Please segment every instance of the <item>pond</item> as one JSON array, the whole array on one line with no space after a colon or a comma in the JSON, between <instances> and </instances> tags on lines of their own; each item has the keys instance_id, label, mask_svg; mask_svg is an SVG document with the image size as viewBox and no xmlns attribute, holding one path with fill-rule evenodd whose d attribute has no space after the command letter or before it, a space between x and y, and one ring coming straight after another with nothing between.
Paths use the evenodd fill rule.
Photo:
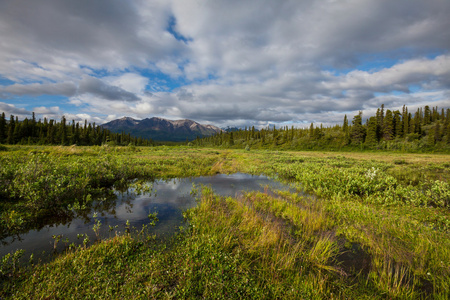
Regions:
<instances>
[{"instance_id":1,"label":"pond","mask_svg":"<svg viewBox=\"0 0 450 300\"><path fill-rule=\"evenodd\" d=\"M101 200L96 200L93 206L82 214L77 215L72 219L61 221L55 224L46 225L37 230L31 230L24 234L3 239L0 248L0 257L18 249L24 249L26 258L33 252L36 258L40 258L44 260L54 251L55 236L60 236L61 240L57 243L56 250L61 251L70 243L81 244L84 239L77 236L87 234L91 242L95 241L97 237L93 229L97 219L101 223L99 233L100 238L112 237L116 232L124 232L128 221L130 227L135 227L139 229L150 221L148 217L149 213L157 212L158 221L155 226L150 228L150 232L160 237L171 235L181 226L186 225L181 212L193 207L197 204L195 197L191 195L193 184L197 185L201 184L211 186L215 193L224 196L236 196L244 191L263 191L264 187L268 185L270 189L288 189L289 187L271 179L265 176L254 176L247 174L237 173L229 175L222 174L206 177L175 179L166 181L160 180L153 182L152 192L140 194L131 188L123 192L116 191L111 202L110 198L104 206Z\"/></svg>"}]
</instances>

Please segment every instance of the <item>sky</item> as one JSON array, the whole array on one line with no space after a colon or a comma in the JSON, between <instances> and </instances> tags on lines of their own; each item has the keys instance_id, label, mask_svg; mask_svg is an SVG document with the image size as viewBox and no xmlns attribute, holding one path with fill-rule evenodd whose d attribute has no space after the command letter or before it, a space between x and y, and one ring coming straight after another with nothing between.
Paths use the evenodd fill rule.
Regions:
<instances>
[{"instance_id":1,"label":"sky","mask_svg":"<svg viewBox=\"0 0 450 300\"><path fill-rule=\"evenodd\" d=\"M254 126L259 128L271 125L305 127L312 122L326 126L342 123L345 113L350 119L361 110L366 118L373 114L383 103L386 109L400 109L404 105L413 110L424 106L450 108L450 0L270 0L75 0L0 0L0 112L23 119L35 112L38 118L60 119L64 115L68 121L103 123L126 116L138 119L157 117L172 119L191 119L201 123L219 126Z\"/></svg>"}]
</instances>

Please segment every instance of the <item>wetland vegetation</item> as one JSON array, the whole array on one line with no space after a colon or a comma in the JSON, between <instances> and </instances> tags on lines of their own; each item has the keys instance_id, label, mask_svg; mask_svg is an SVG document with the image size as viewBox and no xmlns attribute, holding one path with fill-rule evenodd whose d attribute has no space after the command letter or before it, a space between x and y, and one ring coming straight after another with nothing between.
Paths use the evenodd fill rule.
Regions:
<instances>
[{"instance_id":1,"label":"wetland vegetation","mask_svg":"<svg viewBox=\"0 0 450 300\"><path fill-rule=\"evenodd\" d=\"M170 239L163 240L153 233L151 224L158 221L157 214L150 214L148 227L133 228L126 224L110 238L97 241L85 237L82 244L69 247L49 262L40 262L30 253L18 250L2 257L0 263L0 297L8 299L132 298L136 299L159 298L273 299L277 298L318 299L448 299L450 295L450 166L448 155L381 152L300 152L183 147L47 146L3 146L0 153L0 235L2 239L53 223L56 217L70 219L97 204L92 200L133 184L135 188L145 189L149 180L241 173L269 176L290 185L292 189L282 190L268 187L234 196L220 196L208 186L196 185L191 189L199 204L183 213L188 222ZM100 221L92 229L94 233L103 225Z\"/></svg>"}]
</instances>

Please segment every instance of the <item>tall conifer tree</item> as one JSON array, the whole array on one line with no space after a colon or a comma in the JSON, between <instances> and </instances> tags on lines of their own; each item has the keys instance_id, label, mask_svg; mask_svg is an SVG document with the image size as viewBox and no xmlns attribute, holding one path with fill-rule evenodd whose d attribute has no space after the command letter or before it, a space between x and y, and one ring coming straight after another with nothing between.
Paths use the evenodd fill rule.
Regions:
<instances>
[{"instance_id":1,"label":"tall conifer tree","mask_svg":"<svg viewBox=\"0 0 450 300\"><path fill-rule=\"evenodd\" d=\"M6 141L7 133L7 127L5 114L3 111L0 117L0 143L4 143Z\"/></svg>"},{"instance_id":2,"label":"tall conifer tree","mask_svg":"<svg viewBox=\"0 0 450 300\"><path fill-rule=\"evenodd\" d=\"M377 144L378 142L378 131L377 133L378 124L377 126L378 121L376 117L371 117L368 119L367 132L365 143L368 145L372 146Z\"/></svg>"},{"instance_id":3,"label":"tall conifer tree","mask_svg":"<svg viewBox=\"0 0 450 300\"><path fill-rule=\"evenodd\" d=\"M352 119L351 138L351 142L355 144L360 144L364 142L365 134L365 130L363 126L362 125L362 112L359 112L359 114L354 116L353 121Z\"/></svg>"},{"instance_id":4,"label":"tall conifer tree","mask_svg":"<svg viewBox=\"0 0 450 300\"><path fill-rule=\"evenodd\" d=\"M386 111L386 115L384 118L383 128L383 133L382 133L384 141L385 140L392 140L394 135L394 125L392 112L389 110Z\"/></svg>"}]
</instances>

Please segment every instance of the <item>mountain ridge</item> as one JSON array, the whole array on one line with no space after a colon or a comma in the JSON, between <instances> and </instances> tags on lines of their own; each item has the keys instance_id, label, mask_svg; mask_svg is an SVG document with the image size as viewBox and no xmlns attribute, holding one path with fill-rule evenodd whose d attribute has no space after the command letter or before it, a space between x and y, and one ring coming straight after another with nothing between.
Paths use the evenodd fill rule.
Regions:
<instances>
[{"instance_id":1,"label":"mountain ridge","mask_svg":"<svg viewBox=\"0 0 450 300\"><path fill-rule=\"evenodd\" d=\"M192 120L187 119L177 120L171 120L157 117L147 118L139 120L129 117L122 117L122 118L111 121L101 125L104 128L116 133L123 132L138 137L140 137L157 141L183 141L196 139L198 137L210 136L222 131L223 130L211 124L204 125Z\"/></svg>"}]
</instances>

